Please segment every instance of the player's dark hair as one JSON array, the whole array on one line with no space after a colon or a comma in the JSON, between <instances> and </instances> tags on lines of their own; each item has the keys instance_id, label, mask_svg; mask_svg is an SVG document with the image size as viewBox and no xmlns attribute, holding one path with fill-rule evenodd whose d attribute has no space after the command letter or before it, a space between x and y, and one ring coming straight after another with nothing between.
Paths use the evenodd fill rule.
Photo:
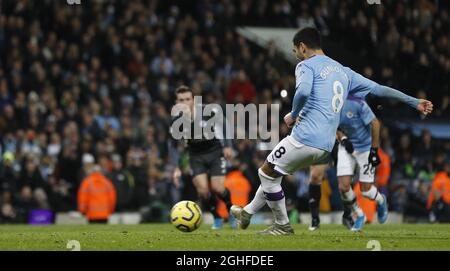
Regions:
<instances>
[{"instance_id":1,"label":"player's dark hair","mask_svg":"<svg viewBox=\"0 0 450 271\"><path fill-rule=\"evenodd\" d=\"M192 93L193 92L191 88L185 85L182 85L178 87L175 92L176 95L183 93L190 92Z\"/></svg>"},{"instance_id":2,"label":"player's dark hair","mask_svg":"<svg viewBox=\"0 0 450 271\"><path fill-rule=\"evenodd\" d=\"M321 47L321 37L320 32L315 28L311 27L307 27L302 29L301 29L294 35L293 42L294 46L297 47L299 46L302 41L307 47L308 47L312 49L320 49Z\"/></svg>"}]
</instances>

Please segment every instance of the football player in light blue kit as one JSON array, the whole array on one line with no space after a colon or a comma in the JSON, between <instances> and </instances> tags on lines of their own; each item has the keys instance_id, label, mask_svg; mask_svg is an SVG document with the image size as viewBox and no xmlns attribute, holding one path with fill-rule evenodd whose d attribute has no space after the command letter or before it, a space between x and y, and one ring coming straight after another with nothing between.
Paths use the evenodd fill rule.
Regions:
<instances>
[{"instance_id":1,"label":"football player in light blue kit","mask_svg":"<svg viewBox=\"0 0 450 271\"><path fill-rule=\"evenodd\" d=\"M287 215L284 193L281 187L281 182L283 175L289 175L299 169L327 162L335 141L336 133L340 120L340 112L349 93L356 97L364 98L369 93L397 100L408 104L423 113L428 115L432 110L432 103L428 101L415 99L396 90L382 86L360 75L330 58L325 56L321 48L320 34L316 28L304 28L296 33L293 39L295 55L302 61L296 66L296 92L294 96L292 111L285 116L284 120L288 127L295 125L291 134L285 138L274 148L258 171L261 183L252 202L243 208L236 206L231 206L231 212L237 219L242 229L248 228L251 216L267 203L273 212L275 220L273 225L258 233L273 235L286 235L295 234Z\"/></svg>"},{"instance_id":2,"label":"football player in light blue kit","mask_svg":"<svg viewBox=\"0 0 450 271\"><path fill-rule=\"evenodd\" d=\"M385 223L388 216L388 212L387 201L384 195L378 192L377 188L373 185L375 173L375 169L380 163L380 159L378 153L380 130L380 123L366 102L362 99L353 97L349 95L341 112L341 119L337 136L341 143L338 147L337 158L337 173L341 198L344 205L344 212L343 219L344 225L348 226L353 231L360 231L365 223L366 217L362 210L357 203L355 195L351 187L351 182L357 168L357 174L361 187L361 192L362 196L377 202L377 214L379 223ZM353 224L352 212L356 214L356 218Z\"/></svg>"}]
</instances>

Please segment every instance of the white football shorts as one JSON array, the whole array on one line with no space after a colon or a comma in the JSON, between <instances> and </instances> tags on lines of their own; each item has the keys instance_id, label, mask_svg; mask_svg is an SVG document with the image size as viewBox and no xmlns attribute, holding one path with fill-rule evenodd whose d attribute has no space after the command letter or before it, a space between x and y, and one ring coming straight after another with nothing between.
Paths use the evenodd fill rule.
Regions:
<instances>
[{"instance_id":1,"label":"white football shorts","mask_svg":"<svg viewBox=\"0 0 450 271\"><path fill-rule=\"evenodd\" d=\"M337 170L337 176L352 176L358 174L360 182L372 183L374 182L375 168L368 161L370 151L361 152L355 151L351 154L348 153L343 146L339 145L338 149Z\"/></svg>"},{"instance_id":2,"label":"white football shorts","mask_svg":"<svg viewBox=\"0 0 450 271\"><path fill-rule=\"evenodd\" d=\"M306 168L312 165L323 164L328 163L329 159L329 152L319 149L305 145L297 141L291 136L289 135L279 142L277 145L267 157L267 161L275 166L274 169L278 172L284 175L290 175L299 169Z\"/></svg>"}]
</instances>

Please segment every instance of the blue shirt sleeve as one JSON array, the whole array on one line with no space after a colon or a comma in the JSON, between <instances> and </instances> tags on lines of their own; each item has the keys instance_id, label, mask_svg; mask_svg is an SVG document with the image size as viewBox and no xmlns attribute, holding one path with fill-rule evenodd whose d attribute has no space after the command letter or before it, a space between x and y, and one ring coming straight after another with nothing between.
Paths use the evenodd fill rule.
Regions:
<instances>
[{"instance_id":1,"label":"blue shirt sleeve","mask_svg":"<svg viewBox=\"0 0 450 271\"><path fill-rule=\"evenodd\" d=\"M313 72L310 68L303 64L299 64L296 69L295 74L296 72L296 86L295 93L292 104L292 109L291 113L292 117L296 118L306 102L310 94L312 89L313 79Z\"/></svg>"},{"instance_id":2,"label":"blue shirt sleeve","mask_svg":"<svg viewBox=\"0 0 450 271\"><path fill-rule=\"evenodd\" d=\"M347 67L344 68L344 69L349 78L349 95L359 98L363 99L377 87L379 86L379 84L369 79L368 79L356 72Z\"/></svg>"},{"instance_id":3,"label":"blue shirt sleeve","mask_svg":"<svg viewBox=\"0 0 450 271\"><path fill-rule=\"evenodd\" d=\"M347 67L344 68L349 78L349 95L360 98L364 99L370 93L376 96L380 97L389 98L400 102L405 103L414 108L416 108L420 100L405 94L395 89L385 86L379 84L371 80L366 78Z\"/></svg>"},{"instance_id":4,"label":"blue shirt sleeve","mask_svg":"<svg viewBox=\"0 0 450 271\"><path fill-rule=\"evenodd\" d=\"M419 103L419 99L410 96L405 94L400 91L386 86L380 85L378 85L372 92L372 94L376 96L388 98L407 104L415 109Z\"/></svg>"},{"instance_id":5,"label":"blue shirt sleeve","mask_svg":"<svg viewBox=\"0 0 450 271\"><path fill-rule=\"evenodd\" d=\"M360 108L360 116L364 123L366 125L370 124L376 117L375 115L369 106L366 102L363 102L361 107Z\"/></svg>"}]
</instances>

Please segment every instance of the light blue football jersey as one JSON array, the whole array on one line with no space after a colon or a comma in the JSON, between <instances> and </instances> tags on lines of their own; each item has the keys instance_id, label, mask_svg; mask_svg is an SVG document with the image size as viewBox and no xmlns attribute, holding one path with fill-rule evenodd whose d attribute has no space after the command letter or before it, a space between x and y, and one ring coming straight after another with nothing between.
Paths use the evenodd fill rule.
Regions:
<instances>
[{"instance_id":1,"label":"light blue football jersey","mask_svg":"<svg viewBox=\"0 0 450 271\"><path fill-rule=\"evenodd\" d=\"M407 104L416 110L420 100L405 94L395 89L381 85L371 80L366 78L347 67L343 67L340 63L324 55L316 55L301 62L297 65L295 73L296 77L296 91L293 102L292 117L301 117L292 130L291 135L298 141L303 144L330 152L334 146L336 130L340 122L340 114L348 95L350 95L356 98L364 99L369 93L379 97L384 97L389 99Z\"/></svg>"},{"instance_id":2,"label":"light blue football jersey","mask_svg":"<svg viewBox=\"0 0 450 271\"><path fill-rule=\"evenodd\" d=\"M349 78L341 64L324 55L316 55L299 63L296 68L296 90L300 84L311 84L311 90L299 114L300 119L293 128L291 135L299 142L305 145L331 152L334 145L336 132L340 121L340 113L348 94Z\"/></svg>"},{"instance_id":3,"label":"light blue football jersey","mask_svg":"<svg viewBox=\"0 0 450 271\"><path fill-rule=\"evenodd\" d=\"M364 152L370 150L371 144L371 121L375 119L375 116L371 109L368 105L364 100L360 98L356 98L349 95L345 103L341 112L341 117L339 127L344 133L353 145L355 150L360 152Z\"/></svg>"},{"instance_id":4,"label":"light blue football jersey","mask_svg":"<svg viewBox=\"0 0 450 271\"><path fill-rule=\"evenodd\" d=\"M295 73L296 77L296 97L298 92L306 92L303 99L294 97L293 108L292 114L295 118L298 110L300 119L293 128L291 135L299 142L305 145L331 152L336 138L336 131L340 122L340 114L349 93L353 96L364 99L366 95L378 87L379 84L362 76L327 56L323 55L316 55L301 62L297 65ZM299 107L296 103L300 103L300 110Z\"/></svg>"}]
</instances>

